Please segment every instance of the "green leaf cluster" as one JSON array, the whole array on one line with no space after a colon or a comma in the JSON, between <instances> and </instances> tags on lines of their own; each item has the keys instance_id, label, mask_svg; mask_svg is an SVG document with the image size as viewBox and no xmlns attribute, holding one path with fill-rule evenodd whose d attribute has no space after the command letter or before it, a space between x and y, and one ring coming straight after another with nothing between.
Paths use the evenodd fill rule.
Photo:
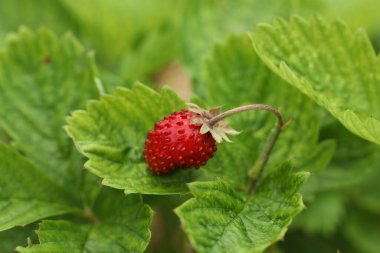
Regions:
<instances>
[{"instance_id":1,"label":"green leaf cluster","mask_svg":"<svg viewBox=\"0 0 380 253\"><path fill-rule=\"evenodd\" d=\"M228 147L223 144L213 160L201 171L177 171L167 176L159 177L150 172L142 157L143 149L148 130L165 115L184 108L185 104L168 89L163 89L158 93L140 84L135 84L131 89L117 88L112 95L104 95L98 100L89 102L85 110L75 111L67 120L67 132L73 139L79 151L89 159L85 165L88 170L103 179L101 183L115 188L122 189L127 193L160 194L179 194L188 192L187 183L197 180L201 181L220 178L216 181L196 182L189 184L190 191L195 197L177 210L182 223L194 246L200 252L208 252L211 248L217 252L231 247L230 252L234 251L231 240L240 240L238 235L251 238L235 250L244 252L252 248L258 253L282 237L291 220L303 207L298 191L305 180L304 174L296 174L290 170L289 165L283 165L285 148L276 150L273 159L273 164L252 198L246 210L234 210L238 214L242 212L248 228L254 229L257 223L268 223L265 227L252 232L254 234L244 235L246 228L241 225L237 227L225 225L227 218L223 218L223 212L233 212L228 209L235 204L220 200L225 196L224 190L235 196L244 196L248 180L248 172L259 155L259 149L253 154L245 153L251 145L262 147L275 122L273 118L263 114L260 119L252 117L240 118L236 125L246 129L248 138L243 135L236 138L236 143ZM259 59L253 50L248 37L234 36L224 45L215 50L205 68L205 82L214 76L219 76L221 83L218 87L223 88L222 84L234 81L232 73L240 68L256 70L239 81L242 85L246 80L252 83L251 91L264 89L266 79L279 80ZM295 142L292 160L298 160L296 152L309 148L311 157L319 153L323 157L318 164L310 164L310 157L304 155L305 159L300 161L299 170L305 168L318 171L329 161L335 144L329 141L318 146L316 137L318 125L311 122L312 128L306 126L304 138L313 142L313 146L298 141L296 131L288 131L285 138ZM288 93L276 89L277 82L273 81L273 86L267 87L268 94L272 91L278 102L290 95L301 102L309 103L310 110L316 107L302 95L293 90ZM202 209L198 216L193 213L192 205L206 205L198 202L196 188L199 184L210 198L210 208ZM225 56L234 58L243 57L240 65L233 64L224 76L216 74L214 70L231 60ZM224 233L216 232L212 240L200 235L210 232L209 226L220 226ZM214 225L208 223L210 217L214 215L214 205L222 211L222 218L216 219ZM257 221L250 216L250 212L256 212L258 217L264 212L273 212L267 219ZM301 114L299 116L303 123L307 123L311 113ZM255 237L266 238L255 246ZM263 208L255 209L258 202L263 202ZM260 136L253 132L257 129L263 131ZM243 207L246 200L242 200L238 205ZM215 186L223 188L219 191L214 191ZM214 102L211 95L206 101ZM231 101L225 100L233 105L238 101ZM210 84L210 91L217 90ZM259 125L249 126L256 121ZM261 78L256 78L258 72ZM276 178L282 178L281 183ZM236 222L233 217L230 222ZM275 196L275 191L280 192ZM199 233L203 229L205 233ZM240 159L236 160L237 154Z\"/></svg>"},{"instance_id":2,"label":"green leaf cluster","mask_svg":"<svg viewBox=\"0 0 380 253\"><path fill-rule=\"evenodd\" d=\"M102 184L123 190L127 193L162 194L187 193L186 183L192 181L196 175L191 171L170 175L166 177L158 177L149 171L143 157L143 148L147 133L162 116L185 108L184 102L177 97L174 92L169 89L163 89L158 93L141 84L135 84L132 89L116 88L113 95L105 95L98 101L88 102L86 111L76 111L67 119L68 125L66 129L68 133L74 140L79 151L90 159L85 165L91 172L103 179Z\"/></svg>"},{"instance_id":3,"label":"green leaf cluster","mask_svg":"<svg viewBox=\"0 0 380 253\"><path fill-rule=\"evenodd\" d=\"M113 0L107 1L94 1L90 3L86 1L56 0L42 0L37 4L27 0L0 0L0 38L5 37L7 33L15 30L25 24L35 29L42 25L47 27L58 33L70 31L76 35L89 49L96 49L100 70L109 82L106 87L112 87L117 84L122 85L125 81L144 80L150 80L150 76L171 60L178 50L175 41L177 32L175 15L171 14L172 8L179 3L175 0L166 0L158 2L146 1L140 1L138 5L134 0L120 1ZM145 61L148 56L151 61ZM164 46L165 50L161 50Z\"/></svg>"},{"instance_id":4,"label":"green leaf cluster","mask_svg":"<svg viewBox=\"0 0 380 253\"><path fill-rule=\"evenodd\" d=\"M285 158L292 161L296 166L298 170L304 170L312 172L316 172L323 169L329 161L335 148L334 142L327 140L318 144L319 120L317 116L321 114L313 103L295 89L287 87L287 84L267 68L254 51L248 37L239 35L232 35L224 45L217 44L205 62L202 83L205 87L205 101L209 102L211 106L225 104L231 107L252 103L272 105L280 110L286 120L290 120L290 124L283 133L273 152L268 170L277 166L283 162ZM265 112L250 112L243 114L237 115L230 119L230 123L235 129L242 130L242 134L234 138L234 146L224 142L220 146L219 154L212 160L207 168L207 172L220 176L224 175L228 178L245 185L249 179L247 172L253 165L253 163L261 154L267 139L276 123L275 117ZM234 170L226 170L225 167L234 167ZM319 157L317 163L315 157ZM247 70L242 73L241 69ZM292 103L287 102L292 99ZM316 115L312 114L316 111ZM303 134L299 134L300 130Z\"/></svg>"},{"instance_id":5,"label":"green leaf cluster","mask_svg":"<svg viewBox=\"0 0 380 253\"><path fill-rule=\"evenodd\" d=\"M379 214L376 185L378 179L379 161L379 150L378 145L367 143L366 139L379 145L378 136L377 101L376 96L379 83L377 71L378 65L378 57L366 33L362 30L354 32L340 20L329 21L317 16L309 20L305 20L297 17L287 21L280 19L275 20L273 25L261 24L252 35L253 44L258 55L266 64L285 81L302 92L331 114L323 122L320 134L320 140L332 138L336 139L337 145L336 152L327 168L311 178L303 190L307 200L306 206L310 205L306 212L302 213L296 221L294 228L309 234L329 236L333 238L344 238L351 247L347 252L375 252L374 245L377 238L364 236L365 232L358 228L378 230L376 223L369 225L367 221L376 219Z\"/></svg>"},{"instance_id":6,"label":"green leaf cluster","mask_svg":"<svg viewBox=\"0 0 380 253\"><path fill-rule=\"evenodd\" d=\"M93 211L97 216L92 224L76 222L72 222L64 220L51 220L43 221L40 225L38 233L40 244L23 247L18 247L16 250L21 253L38 252L105 252L109 251L116 252L143 252L150 237L150 231L146 228L150 225L152 213L151 209L147 206L141 204L142 200L140 195L132 195L125 199L111 190L106 190L99 195L93 207ZM87 214L92 216L92 213Z\"/></svg>"},{"instance_id":7,"label":"green leaf cluster","mask_svg":"<svg viewBox=\"0 0 380 253\"><path fill-rule=\"evenodd\" d=\"M87 54L73 37L69 35L59 38L45 29L34 32L23 28L16 34L9 35L1 63L2 83L2 117L1 126L11 138L11 146L4 144L0 151L2 156L0 169L7 176L2 178L2 230L24 225L53 216L61 216L56 220L44 220L39 226L37 244L16 248L20 252L46 252L53 251L75 252L83 249L98 252L111 248L116 252L144 251L150 236L148 229L153 214L138 195L127 196L126 200L115 192L101 188L95 179L80 169L84 161L75 151L62 127L66 115L74 108L84 107L85 100L97 97L97 72L93 62L92 54ZM89 159L84 165L88 170L103 179L102 184L123 190L127 193L162 194L176 194L188 192L187 183L200 179L215 179L215 171L220 165L210 165L210 173L191 171L179 171L167 177L158 177L151 174L143 161L142 150L147 131L164 115L184 108L186 104L169 89L163 89L158 93L137 82L131 89L117 87L112 95L102 95L99 100L92 100L86 104L85 110L76 110L67 120L66 132L74 139L77 149ZM254 232L255 236L269 237L254 248L261 251L280 238L293 217L302 209L302 202L298 191L304 180L303 174L294 174L288 165L283 165L284 169L272 168L273 172L266 175L252 200L253 204L265 200L265 206L255 211L259 217L264 209L273 213L265 228ZM237 194L243 194L234 185L247 182L238 178L218 181ZM225 46L229 49L239 42L248 47L247 38L235 37ZM280 174L288 175L290 180L284 180L281 190L276 180ZM243 166L242 173L247 174L250 166ZM215 182L204 182L205 186L212 188ZM253 228L256 221L248 219L248 225ZM182 216L183 224L187 224L189 218ZM39 143L40 150L35 150L35 142ZM32 88L33 92L25 93L26 88ZM261 80L256 80L255 85L262 85ZM268 131L273 121L268 119ZM278 206L277 201L284 201L284 205ZM205 211L203 219L211 214ZM257 57L246 61L259 61ZM220 151L221 158L227 151ZM278 196L274 196L274 191L279 191ZM68 91L72 96L64 96ZM271 219L279 219L275 224ZM195 232L189 230L190 237ZM290 192L282 194L285 189ZM225 232L233 231L232 227ZM249 212L253 206L244 212Z\"/></svg>"},{"instance_id":8,"label":"green leaf cluster","mask_svg":"<svg viewBox=\"0 0 380 253\"><path fill-rule=\"evenodd\" d=\"M379 60L365 32L361 30L354 33L341 21L327 22L317 17L308 22L298 18L294 18L289 22L280 19L276 20L274 26L263 25L258 28L253 39L256 50L262 59L274 71L287 81L326 109L348 129L363 138L376 143L380 145L379 132L379 105L375 95L379 93L380 76L378 75L379 65ZM319 43L327 38L326 43Z\"/></svg>"},{"instance_id":9,"label":"green leaf cluster","mask_svg":"<svg viewBox=\"0 0 380 253\"><path fill-rule=\"evenodd\" d=\"M302 210L302 199L298 191L300 187L305 181L308 175L304 172L293 173L290 164L284 164L274 172L266 175L255 190L254 196L249 196L235 191L233 186L223 181L205 182L196 182L189 185L191 193L196 197L190 200L177 209L176 212L180 217L185 230L189 235L192 244L198 252L261 252L267 247L283 237L285 232L293 217Z\"/></svg>"},{"instance_id":10,"label":"green leaf cluster","mask_svg":"<svg viewBox=\"0 0 380 253\"><path fill-rule=\"evenodd\" d=\"M6 230L18 226L22 226L55 216L56 220L46 220L41 223L38 232L40 246L17 247L18 252L81 252L85 249L94 252L105 252L105 248L116 252L124 252L128 251L141 252L145 249L150 237L149 227L152 217L152 212L139 195L131 195L126 198L118 191L103 189L94 177L83 170L83 159L75 149L72 143L65 133L63 127L66 115L75 108L82 108L88 99L96 97L98 92L95 82L97 76L92 54L85 51L79 43L69 34L59 38L46 29L40 29L35 32L22 27L17 33L8 35L4 49L0 55L0 125L11 141L0 144L0 220L0 231ZM17 228L10 230L9 235L22 232ZM110 237L110 229L120 235ZM7 245L1 245L0 250L10 250ZM27 229L23 234L32 232Z\"/></svg>"},{"instance_id":11,"label":"green leaf cluster","mask_svg":"<svg viewBox=\"0 0 380 253\"><path fill-rule=\"evenodd\" d=\"M379 58L376 52L378 44L376 0L346 1L344 9L340 1L319 0L297 1L183 1L167 0L154 3L150 1L99 1L43 0L38 5L25 0L0 0L0 55L0 253L15 249L20 252L157 252L168 241L178 241L177 251L218 252L314 252L330 251L374 253L378 251L380 204L377 183L380 178L380 111L377 96L380 92ZM170 88L155 90L138 81L152 85L155 74L169 62L178 58L187 69L195 86L193 101L207 107L223 105L225 110L242 105L256 103L269 104L279 109L288 123L273 151L262 178L256 183L252 195L246 192L251 180L249 172L260 158L276 123L274 115L260 111L242 113L229 118L231 126L243 132L230 143L221 143L214 158L199 170L180 170L160 178L149 171L143 157L144 142L154 123L170 113L186 108L185 102ZM356 17L346 23L338 19L331 21L323 16ZM94 52L87 52L75 37L95 51L99 67L94 63ZM364 24L368 31L351 29L361 22L363 16L368 17ZM46 28L37 28L42 24L57 32L72 31L60 37ZM23 27L11 34L21 24L26 24L35 30ZM308 17L316 9L322 16ZM157 233L172 236L158 239ZM272 22L255 26L259 22ZM300 15L289 19L295 13Z\"/></svg>"}]
</instances>

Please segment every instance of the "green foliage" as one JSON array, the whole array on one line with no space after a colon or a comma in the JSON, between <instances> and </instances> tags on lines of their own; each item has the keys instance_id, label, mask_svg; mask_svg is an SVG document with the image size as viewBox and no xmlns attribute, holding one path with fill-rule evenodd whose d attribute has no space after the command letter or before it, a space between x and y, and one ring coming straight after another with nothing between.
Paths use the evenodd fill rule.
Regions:
<instances>
[{"instance_id":1,"label":"green foliage","mask_svg":"<svg viewBox=\"0 0 380 253\"><path fill-rule=\"evenodd\" d=\"M366 171L367 172L364 176L360 177L360 181L356 184L349 188L349 193L354 202L358 205L363 209L376 214L380 214L380 193L377 189L378 187L378 183L380 179L380 165L379 167L380 161L379 152L376 152L377 158Z\"/></svg>"},{"instance_id":2,"label":"green foliage","mask_svg":"<svg viewBox=\"0 0 380 253\"><path fill-rule=\"evenodd\" d=\"M378 243L380 239L380 230L378 216L373 215L357 210L352 210L348 219L345 229L345 233L348 239L349 239L359 252L372 253L377 253L379 248L378 247Z\"/></svg>"},{"instance_id":3,"label":"green foliage","mask_svg":"<svg viewBox=\"0 0 380 253\"><path fill-rule=\"evenodd\" d=\"M5 132L5 130L4 132L1 128L0 131L0 141L5 143L9 141L9 137Z\"/></svg>"},{"instance_id":4,"label":"green foliage","mask_svg":"<svg viewBox=\"0 0 380 253\"><path fill-rule=\"evenodd\" d=\"M85 166L90 171L103 179L102 184L125 190L126 193L163 194L183 193L187 192L186 183L192 181L197 174L192 171L183 171L163 177L158 177L149 171L143 157L144 144L148 131L154 128L154 123L162 119L166 115L184 108L186 104L169 89L163 89L158 93L141 84L135 84L131 89L117 88L113 95L105 95L98 101L91 101L87 106L86 111L76 111L67 119L68 125L66 129L75 142L79 151L90 159Z\"/></svg>"},{"instance_id":5,"label":"green foliage","mask_svg":"<svg viewBox=\"0 0 380 253\"><path fill-rule=\"evenodd\" d=\"M34 1L24 0L0 0L0 45L3 45L4 38L8 32L17 30L19 26L27 24L31 28L35 29L42 25L46 26L58 32L63 33L70 29L71 26L75 25L75 22L72 18L70 13L65 10L59 0L40 0L37 6Z\"/></svg>"},{"instance_id":6,"label":"green foliage","mask_svg":"<svg viewBox=\"0 0 380 253\"><path fill-rule=\"evenodd\" d=\"M244 33L253 27L253 25L259 21L268 21L272 18L274 13L278 15L283 14L285 15L290 7L290 1L280 1L272 0L263 2L258 0L251 1L247 0L231 1L220 1L214 0L210 1L194 0L184 1L182 5L183 12L178 13L182 16L180 28L181 27L180 33L182 57L184 61L190 68L194 72L195 78L199 77L195 74L202 69L200 65L203 59L212 48L215 43L224 41L228 32ZM199 87L200 92L203 87Z\"/></svg>"},{"instance_id":7,"label":"green foliage","mask_svg":"<svg viewBox=\"0 0 380 253\"><path fill-rule=\"evenodd\" d=\"M18 245L26 246L27 244L27 240L32 241L38 239L33 234L36 229L38 228L37 224L33 223L23 227L17 227L7 230L1 232L0 235L0 253L8 253L14 251L15 247Z\"/></svg>"},{"instance_id":8,"label":"green foliage","mask_svg":"<svg viewBox=\"0 0 380 253\"><path fill-rule=\"evenodd\" d=\"M315 2L319 2L319 8L322 12L330 17L339 17L345 20L350 27L363 27L371 33L377 32L379 24L377 9L380 7L379 1L375 0L363 0L359 1L353 0L311 0Z\"/></svg>"},{"instance_id":9,"label":"green foliage","mask_svg":"<svg viewBox=\"0 0 380 253\"><path fill-rule=\"evenodd\" d=\"M155 2L145 0L138 3L132 0L123 1L113 0L105 1L97 0L91 1L90 5L88 1L61 0L62 4L74 17L78 24L77 32L90 48L95 48L99 54L102 64L107 70L120 75L123 80L134 81L141 78L146 78L146 75L151 73L159 68L170 60L176 52L175 37L175 32L172 11L173 5L176 5L177 0L166 0ZM164 46L165 50L161 50Z\"/></svg>"},{"instance_id":10,"label":"green foliage","mask_svg":"<svg viewBox=\"0 0 380 253\"><path fill-rule=\"evenodd\" d=\"M87 99L96 96L96 87L94 82L95 74L95 69L92 55L85 52L75 39L69 34L59 38L46 29L39 29L35 33L23 27L17 34L10 34L7 38L5 49L1 54L0 63L0 125L10 137L14 146L23 152L28 159L44 170L47 175L62 186L72 185L77 188L81 183L79 177L82 160L73 149L73 147L62 128L65 116L69 112L75 108L82 107Z\"/></svg>"},{"instance_id":11,"label":"green foliage","mask_svg":"<svg viewBox=\"0 0 380 253\"><path fill-rule=\"evenodd\" d=\"M100 187L96 180L82 170L83 160L74 149L73 145L65 134L63 127L65 117L72 109L82 107L87 99L97 96L95 81L96 71L91 54L86 53L78 42L70 35L59 38L46 29L40 29L35 32L23 28L16 34L12 34L7 37L5 50L1 52L0 63L0 124L11 140L12 145L24 155L21 155L13 149L2 144L0 146L0 213L0 231L17 226L22 226L47 217L71 213L67 220L62 222L58 234L67 245L52 246L48 243L47 249L44 245L19 250L29 250L34 251L49 250L65 252L80 251L86 239L89 249L96 248L100 250L111 248L116 252L123 252L129 249L135 252L142 252L146 247L150 237L149 228L152 215L150 209L142 203L140 196L132 196L125 199L120 193L116 199L111 193L100 193ZM83 216L93 222L102 221L101 225L90 225L82 220L83 225L78 225L70 216ZM71 248L70 243L64 238L77 237L78 234L83 236L78 249ZM119 236L99 240L109 235L110 228L119 230ZM57 228L56 222L42 222L52 229ZM41 243L45 241L43 232ZM41 231L46 228L43 224ZM69 232L64 230L65 225ZM10 248L8 243L5 247Z\"/></svg>"},{"instance_id":12,"label":"green foliage","mask_svg":"<svg viewBox=\"0 0 380 253\"><path fill-rule=\"evenodd\" d=\"M106 88L116 84L125 85L122 81L150 80L150 75L156 72L172 59L178 50L176 18L172 13L173 6L179 8L177 0L166 0L158 2L146 1L139 1L138 5L134 0L120 1L91 1L53 0L42 0L37 4L28 0L0 0L0 46L3 38L8 32L16 30L20 26L26 24L30 27L37 28L42 25L61 33L68 31L75 33L88 48L95 49L100 60L100 69L103 74L103 78L107 79ZM146 58L151 59L146 62Z\"/></svg>"},{"instance_id":13,"label":"green foliage","mask_svg":"<svg viewBox=\"0 0 380 253\"><path fill-rule=\"evenodd\" d=\"M378 66L378 59L365 33L361 31L354 33L344 24L340 21L328 22L316 16L310 22L295 17L289 22L280 19L276 20L273 26L261 25L253 35L253 42L257 53L267 65L289 83L297 88L325 108L349 130L362 138L369 140L378 144L377 100L374 96L380 80L376 73ZM378 162L378 147L353 136L342 128L338 123L332 121L323 127L322 138L336 138L338 144L336 153L327 169L312 177L302 191L308 198L310 206L296 221L295 228L301 228L308 233L331 234L344 222L345 216L343 211L351 201L368 210L374 211L378 210L376 183ZM348 193L344 194L335 192L347 188ZM361 252L371 252L361 246ZM365 245L370 245L370 242L360 242ZM315 192L325 192L320 194Z\"/></svg>"},{"instance_id":14,"label":"green foliage","mask_svg":"<svg viewBox=\"0 0 380 253\"><path fill-rule=\"evenodd\" d=\"M302 199L298 191L307 178L307 174L303 172L293 173L290 164L284 164L274 172L267 175L259 184L252 196L236 192L233 187L224 181L190 183L189 187L195 198L190 200L178 208L176 212L180 217L185 230L188 234L193 245L198 252L261 252L267 247L284 236L286 229L293 217L303 209Z\"/></svg>"},{"instance_id":15,"label":"green foliage","mask_svg":"<svg viewBox=\"0 0 380 253\"><path fill-rule=\"evenodd\" d=\"M287 232L287 233L284 241L279 243L278 246L280 252L305 252L310 253L331 252L336 253L340 252L351 253L356 253L360 252L353 248L350 242L344 238L340 235L334 234L328 237L320 235L303 233L302 231L295 231L291 230ZM270 253L270 251L267 252Z\"/></svg>"},{"instance_id":16,"label":"green foliage","mask_svg":"<svg viewBox=\"0 0 380 253\"><path fill-rule=\"evenodd\" d=\"M290 23L278 18L273 25L260 25L253 36L253 43L258 54L269 67L280 76L326 109L348 129L361 137L370 141L380 144L380 106L376 94L380 94L379 60L366 34L362 29L354 33L341 21L328 22L321 18L316 17L309 22L299 18L293 18Z\"/></svg>"},{"instance_id":17,"label":"green foliage","mask_svg":"<svg viewBox=\"0 0 380 253\"><path fill-rule=\"evenodd\" d=\"M17 251L23 253L29 253L36 252L40 253L49 252L73 253L80 252L113 252L117 253L128 252L143 252L149 242L150 236L149 227L152 217L152 211L147 205L143 204L141 196L135 195L131 195L126 198L119 192L107 190L102 192L99 196L94 207L94 211L96 215L94 224L81 223L58 220L52 221L48 220L41 223L37 233L41 244L31 245L27 247L18 247Z\"/></svg>"},{"instance_id":18,"label":"green foliage","mask_svg":"<svg viewBox=\"0 0 380 253\"><path fill-rule=\"evenodd\" d=\"M299 215L295 220L294 224L292 224L292 228L301 228L310 234L319 234L328 236L334 233L339 224L343 218L345 212L344 199L343 195L336 192L328 193L320 194L316 196L314 201L310 202L310 206L306 203L306 210Z\"/></svg>"},{"instance_id":19,"label":"green foliage","mask_svg":"<svg viewBox=\"0 0 380 253\"><path fill-rule=\"evenodd\" d=\"M350 187L352 187L363 179L368 173L372 173L378 163L378 156L379 148L376 144L372 144L354 135L344 128L335 120L332 121L324 125L321 131L320 139L329 139L333 138L336 140L337 146L335 154L327 168L314 176L312 176L302 191L308 198L314 198L313 194L317 192L335 191ZM371 187L372 183L367 185Z\"/></svg>"},{"instance_id":20,"label":"green foliage","mask_svg":"<svg viewBox=\"0 0 380 253\"><path fill-rule=\"evenodd\" d=\"M20 225L25 225L45 217L71 212L80 207L80 195L70 193L70 190L78 190L82 188L82 172L77 169L81 167L82 160L73 149L62 128L65 115L74 107L80 106L95 90L93 79L94 68L92 58L86 55L80 45L69 35L60 39L45 29L40 29L35 33L22 28L19 33L8 36L5 49L1 54L0 65L0 124L12 140L12 144L26 156L24 158L6 146L1 146L1 170L4 174L1 179L2 210L1 223L1 230ZM60 100L60 104L55 103Z\"/></svg>"},{"instance_id":21,"label":"green foliage","mask_svg":"<svg viewBox=\"0 0 380 253\"><path fill-rule=\"evenodd\" d=\"M8 229L17 226L23 226L45 217L76 211L75 207L77 204L75 198L68 193L66 189L62 187L46 176L45 172L35 167L14 151L0 143L0 174L2 175L0 178L0 231Z\"/></svg>"},{"instance_id":22,"label":"green foliage","mask_svg":"<svg viewBox=\"0 0 380 253\"><path fill-rule=\"evenodd\" d=\"M0 253L9 252L16 248L18 252L188 252L325 252L370 253L378 251L380 206L378 184L380 177L379 82L379 57L374 51L378 48L379 26L376 0L240 1L132 1L42 0L38 2L23 0L0 0L0 75L0 235ZM229 118L232 127L243 132L233 137L233 144L218 144L218 151L205 167L198 170L180 170L161 177L151 174L144 161L143 150L148 131L166 115L185 108L185 102L168 88L156 91L141 84L137 80L150 84L169 61L181 59L192 79L197 103L207 108L222 105L227 109L247 104L258 103L268 104L279 109L286 120L290 119L274 148L262 177L253 179L247 175L260 159L276 124L275 117L266 111L245 112ZM323 15L306 20L296 17L287 22L278 17L272 25L254 25L278 16L285 17L295 14L306 17L315 12ZM326 16L347 18L347 24L342 21L326 21ZM247 194L247 188L252 181L257 183L252 194ZM369 33L351 31L363 24ZM85 51L73 34L95 53ZM253 46L245 32L253 29ZM40 24L59 33L72 31L59 37ZM96 53L99 66L99 73L93 59ZM107 94L117 84L131 88L117 88ZM186 79L165 70L176 79ZM13 34L23 24L36 30L23 27ZM110 188L122 189L127 195ZM309 171L312 175L305 183Z\"/></svg>"},{"instance_id":23,"label":"green foliage","mask_svg":"<svg viewBox=\"0 0 380 253\"><path fill-rule=\"evenodd\" d=\"M318 118L313 112L317 110L315 104L295 89L291 88L283 81L266 67L253 50L248 37L241 35L234 35L229 38L225 44L215 46L211 54L205 62L201 81L205 91L205 101L209 102L211 107L225 104L231 107L253 103L271 104L282 112L285 119L291 119L289 126L285 129L279 140L271 157L271 168L283 162L284 157L294 162L298 170L305 170L315 172L322 170L330 160L334 150L334 142L326 141L320 144L317 143L319 128ZM276 124L276 119L271 113L257 111L249 112L234 116L229 120L234 128L243 131L239 136L233 137L234 145L223 143L219 145L219 149L214 159L207 164L207 171L219 176L223 175L227 178L245 186L248 179L248 170L252 167L255 160L260 156L269 134ZM292 103L287 102L292 99Z\"/></svg>"}]
</instances>

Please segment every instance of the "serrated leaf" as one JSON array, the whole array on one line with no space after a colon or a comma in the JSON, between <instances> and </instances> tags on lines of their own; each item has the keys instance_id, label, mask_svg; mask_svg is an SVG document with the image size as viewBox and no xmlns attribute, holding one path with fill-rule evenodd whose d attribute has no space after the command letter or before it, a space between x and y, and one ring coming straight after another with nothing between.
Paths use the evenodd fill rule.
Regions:
<instances>
[{"instance_id":1,"label":"serrated leaf","mask_svg":"<svg viewBox=\"0 0 380 253\"><path fill-rule=\"evenodd\" d=\"M95 224L87 224L70 222L61 220L49 221L44 221L40 224L40 228L37 232L40 243L26 247L17 247L17 251L23 253L30 253L34 252L43 253L53 252L68 253L93 252L91 253L104 252L120 253L129 252L143 252L147 246L150 238L149 228L152 218L152 211L147 205L143 204L142 199L140 195L131 195L126 198L119 192L115 194L106 189L99 197L95 206L94 211L99 222Z\"/></svg>"},{"instance_id":2,"label":"serrated leaf","mask_svg":"<svg viewBox=\"0 0 380 253\"><path fill-rule=\"evenodd\" d=\"M334 142L328 141L318 144L319 121L318 117L320 114L313 102L297 90L289 86L268 68L264 64L253 50L248 36L240 35L231 35L225 44L215 46L211 54L204 63L204 70L202 74L202 82L205 93L205 100L212 106L224 105L224 110L234 107L250 104L267 104L279 109L283 115L284 120L292 119L290 124L283 131L274 149L268 165L273 168L278 164L282 162L285 157L295 163L297 169L316 172L322 170L330 160L335 148ZM209 161L205 170L218 176L222 175L245 186L248 179L248 170L252 168L255 161L260 155L269 136L276 125L276 117L269 112L255 111L253 112L246 112L227 118L235 130L242 131L240 135L231 137L233 144L223 143L218 146L218 151L213 159Z\"/></svg>"},{"instance_id":3,"label":"serrated leaf","mask_svg":"<svg viewBox=\"0 0 380 253\"><path fill-rule=\"evenodd\" d=\"M92 55L85 52L75 39L68 33L60 39L46 29L42 28L34 32L25 28L21 28L18 33L8 35L5 48L0 57L0 125L11 138L15 147L23 152L28 159L40 168L45 170L46 175L63 186L72 186L76 189L81 184L82 160L62 128L65 115L75 108L80 108L88 98L96 97L97 91L94 81L95 69Z\"/></svg>"},{"instance_id":4,"label":"serrated leaf","mask_svg":"<svg viewBox=\"0 0 380 253\"><path fill-rule=\"evenodd\" d=\"M132 89L117 88L113 95L105 95L98 101L93 101L88 104L86 111L76 111L67 120L68 124L67 131L82 154L90 159L85 166L88 170L103 179L103 184L120 189L124 189L126 193L167 194L188 192L186 183L192 181L198 172L192 171L178 171L169 175L157 176L150 171L144 161L143 154L144 144L148 131L154 128L154 123L160 120L166 115L184 108L185 104L175 93L168 89L163 89L158 93L141 84L135 84Z\"/></svg>"},{"instance_id":5,"label":"serrated leaf","mask_svg":"<svg viewBox=\"0 0 380 253\"><path fill-rule=\"evenodd\" d=\"M376 96L380 93L380 77L378 73L380 69L379 57L375 53L373 48L365 32L361 30L354 33L341 21L328 22L318 17L308 21L295 17L288 22L278 18L273 25L263 25L259 26L253 36L254 47L261 58L271 69L292 85L314 100L321 106L325 108L348 129L359 136L374 143L380 144L380 103Z\"/></svg>"},{"instance_id":6,"label":"serrated leaf","mask_svg":"<svg viewBox=\"0 0 380 253\"><path fill-rule=\"evenodd\" d=\"M17 226L23 226L33 222L42 218L74 212L79 210L79 205L75 198L70 195L67 190L60 186L54 181L47 177L45 171L35 167L24 158L8 147L0 143L0 231L8 229Z\"/></svg>"},{"instance_id":7,"label":"serrated leaf","mask_svg":"<svg viewBox=\"0 0 380 253\"><path fill-rule=\"evenodd\" d=\"M307 178L307 174L303 172L293 173L290 165L286 163L276 170L264 177L251 197L235 190L232 185L224 181L204 182L196 182L189 185L191 193L196 197L191 199L176 209L184 228L197 252L261 252L267 247L283 237L288 226L292 220L303 208L302 198L298 191Z\"/></svg>"}]
</instances>

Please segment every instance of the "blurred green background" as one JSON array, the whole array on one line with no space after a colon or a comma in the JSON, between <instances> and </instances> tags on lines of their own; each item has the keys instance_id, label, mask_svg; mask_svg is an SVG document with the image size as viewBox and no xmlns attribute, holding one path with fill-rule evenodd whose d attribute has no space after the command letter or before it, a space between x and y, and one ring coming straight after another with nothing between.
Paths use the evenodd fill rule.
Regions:
<instances>
[{"instance_id":1,"label":"blurred green background","mask_svg":"<svg viewBox=\"0 0 380 253\"><path fill-rule=\"evenodd\" d=\"M376 0L274 0L245 0L229 1L225 0L191 1L165 0L161 1L143 0L139 1L125 0L92 1L84 0L0 0L0 45L4 44L4 39L7 33L15 31L22 25L34 28L45 26L60 34L68 31L73 33L86 47L96 52L97 62L102 72L102 77L106 77L111 85L130 83L136 80L153 82L155 75L173 60L179 60L195 82L203 59L216 42L222 42L228 37L229 33L244 33L253 29L258 22L270 22L275 16L289 17L293 15L299 15L305 17L316 14L333 18L338 17L345 21L354 28L364 27L372 38L376 47L380 44L380 21L378 14L380 3Z\"/></svg>"},{"instance_id":2,"label":"blurred green background","mask_svg":"<svg viewBox=\"0 0 380 253\"><path fill-rule=\"evenodd\" d=\"M117 85L127 86L138 80L156 87L165 84L171 85L187 100L193 92L202 98L204 92L200 78L204 58L208 56L216 43L223 43L230 34L245 34L252 31L257 23L270 22L275 17L280 16L286 18L296 14L306 18L316 14L329 18L340 18L354 29L362 27L367 31L376 50L380 50L380 0L185 0L163 0L159 1L147 0L8 0L0 0L0 48L4 45L7 34L18 30L20 26L36 28L44 25L60 35L67 32L73 33L86 48L95 52L99 72L107 92ZM328 168L332 173L327 172L310 184L318 190L308 195L308 189L304 188L306 209L292 224L283 241L272 247L267 251L288 253L301 252L335 252L339 249L343 253L380 253L380 191L377 183L380 178L379 148L353 135L328 115L324 117L319 140L337 139L337 152ZM163 211L168 217L156 217L152 230L160 233L160 238L153 237L148 252L178 252L178 241L185 240L179 228L179 221L172 212ZM11 230L0 234L0 252L9 252L17 245L25 245L25 237L30 236L35 225ZM171 210L185 199L182 197L149 197L145 198L157 210ZM161 218L166 220L166 226L160 223ZM0 139L7 139L0 131ZM162 198L166 198L166 204L162 205ZM9 238L14 239L11 244Z\"/></svg>"}]
</instances>

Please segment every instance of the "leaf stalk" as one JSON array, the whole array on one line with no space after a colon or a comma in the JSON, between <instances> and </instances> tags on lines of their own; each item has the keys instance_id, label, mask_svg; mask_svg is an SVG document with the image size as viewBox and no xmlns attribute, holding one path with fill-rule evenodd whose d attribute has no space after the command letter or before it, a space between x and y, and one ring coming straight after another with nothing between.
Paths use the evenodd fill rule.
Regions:
<instances>
[{"instance_id":1,"label":"leaf stalk","mask_svg":"<svg viewBox=\"0 0 380 253\"><path fill-rule=\"evenodd\" d=\"M248 194L252 194L254 189L261 178L265 167L269 159L271 153L275 145L282 130L286 124L283 119L281 113L276 109L268 105L262 104L250 104L252 105L247 105L239 107L229 110L217 115L209 120L208 123L211 127L219 121L225 119L225 118L245 111L254 110L264 110L268 111L272 113L276 116L277 120L277 124L276 128L274 132L269 139L267 143L263 152L262 156L257 159L253 167L248 171L249 181L248 188L247 190Z\"/></svg>"}]
</instances>

